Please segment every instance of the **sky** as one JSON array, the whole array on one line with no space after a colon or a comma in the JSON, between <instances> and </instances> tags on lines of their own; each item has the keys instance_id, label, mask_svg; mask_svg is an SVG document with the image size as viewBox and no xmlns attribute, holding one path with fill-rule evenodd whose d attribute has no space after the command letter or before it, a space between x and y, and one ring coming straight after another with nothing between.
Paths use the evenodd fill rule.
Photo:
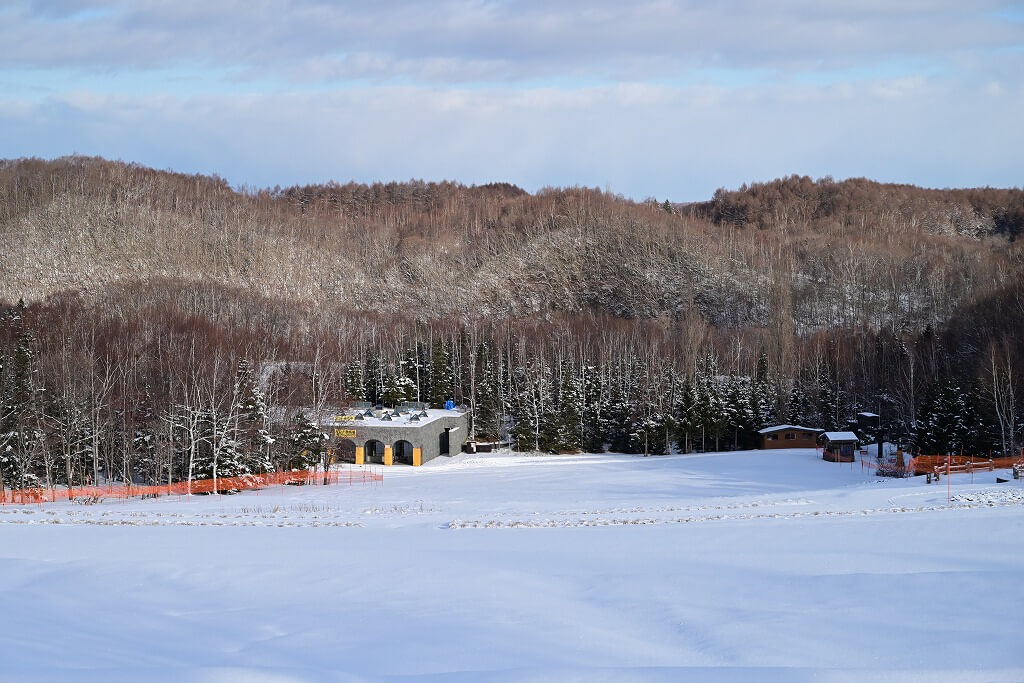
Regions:
<instances>
[{"instance_id":1,"label":"sky","mask_svg":"<svg viewBox=\"0 0 1024 683\"><path fill-rule=\"evenodd\" d=\"M454 180L469 184L509 181L529 190L580 185L606 189L636 199L702 200L717 189L789 175L862 177L934 187L1022 186L1024 177L1024 0L808 0L693 2L682 0L493 0L330 2L311 0L0 0L0 158L95 155L190 173L217 173L238 187L269 187L329 181Z\"/></svg>"}]
</instances>

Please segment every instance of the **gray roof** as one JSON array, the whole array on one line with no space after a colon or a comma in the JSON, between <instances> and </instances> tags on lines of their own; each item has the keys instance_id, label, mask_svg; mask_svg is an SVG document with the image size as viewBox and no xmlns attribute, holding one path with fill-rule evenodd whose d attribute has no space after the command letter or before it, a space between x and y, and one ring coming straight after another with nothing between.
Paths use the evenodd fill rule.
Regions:
<instances>
[{"instance_id":1,"label":"gray roof","mask_svg":"<svg viewBox=\"0 0 1024 683\"><path fill-rule=\"evenodd\" d=\"M839 431L835 432L825 432L822 436L830 442L859 442L859 439L855 433L848 431Z\"/></svg>"},{"instance_id":2,"label":"gray roof","mask_svg":"<svg viewBox=\"0 0 1024 683\"><path fill-rule=\"evenodd\" d=\"M320 410L308 406L306 407L278 407L270 413L272 421L276 423L284 423L295 418L298 412L302 411L312 423L322 428L333 427L344 428L346 424L357 425L364 428L373 426L384 427L420 427L427 423L446 417L462 415L466 411L459 409L451 410L430 408L417 413L419 420L410 421L411 413L403 413L394 418L392 410L383 411L378 419L370 409L364 412L336 406L326 406ZM354 413L359 412L364 416L360 419Z\"/></svg>"},{"instance_id":3,"label":"gray roof","mask_svg":"<svg viewBox=\"0 0 1024 683\"><path fill-rule=\"evenodd\" d=\"M778 431L791 430L819 432L825 431L820 428L815 428L797 425L780 425L769 427L759 430L760 435Z\"/></svg>"},{"instance_id":4,"label":"gray roof","mask_svg":"<svg viewBox=\"0 0 1024 683\"><path fill-rule=\"evenodd\" d=\"M446 417L462 415L465 411L430 408L417 414L418 419L412 420L412 413L402 414L398 417L394 417L392 411L384 411L379 419L371 414L366 416L358 423L360 427L380 426L393 427L420 427L427 423ZM351 422L353 418L348 417L352 411L339 410L321 415L318 423L323 427L329 426L334 427L344 427L346 423Z\"/></svg>"}]
</instances>

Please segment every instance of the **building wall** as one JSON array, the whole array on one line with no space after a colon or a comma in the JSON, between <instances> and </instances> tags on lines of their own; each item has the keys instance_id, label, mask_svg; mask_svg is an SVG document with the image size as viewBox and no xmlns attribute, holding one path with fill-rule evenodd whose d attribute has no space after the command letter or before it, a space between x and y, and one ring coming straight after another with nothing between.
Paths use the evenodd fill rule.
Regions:
<instances>
[{"instance_id":1,"label":"building wall","mask_svg":"<svg viewBox=\"0 0 1024 683\"><path fill-rule=\"evenodd\" d=\"M857 444L846 442L827 442L823 450L822 459L833 462L854 462L857 448Z\"/></svg>"},{"instance_id":2,"label":"building wall","mask_svg":"<svg viewBox=\"0 0 1024 683\"><path fill-rule=\"evenodd\" d=\"M803 430L784 430L762 435L762 449L797 448L815 448L817 445L817 433L807 432ZM772 435L777 438L771 439Z\"/></svg>"},{"instance_id":3,"label":"building wall","mask_svg":"<svg viewBox=\"0 0 1024 683\"><path fill-rule=\"evenodd\" d=\"M468 426L467 414L455 413L429 421L419 426L406 425L398 426L376 425L361 425L358 420L325 427L330 439L329 445L343 439L350 439L356 443L357 464L367 442L374 440L382 442L393 458L395 443L401 440L409 441L415 449L420 448L420 465L440 456L439 437L445 430L449 428L449 454L453 455L460 452L467 438Z\"/></svg>"}]
</instances>

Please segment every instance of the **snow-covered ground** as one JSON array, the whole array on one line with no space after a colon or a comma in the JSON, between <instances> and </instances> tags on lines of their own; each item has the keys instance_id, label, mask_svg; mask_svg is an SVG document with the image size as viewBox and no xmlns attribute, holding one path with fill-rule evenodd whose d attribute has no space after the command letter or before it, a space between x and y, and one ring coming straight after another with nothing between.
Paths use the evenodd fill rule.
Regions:
<instances>
[{"instance_id":1,"label":"snow-covered ground","mask_svg":"<svg viewBox=\"0 0 1024 683\"><path fill-rule=\"evenodd\" d=\"M421 468L387 467L383 484L330 487L285 487L230 496L201 496L80 505L9 506L0 510L0 681L339 681L413 678L417 680L1002 681L1024 681L1024 488L1019 480L996 485L994 472L954 476L948 502L946 481L926 486L924 479L880 480L854 465L823 462L810 449L669 457L480 455L438 459Z\"/></svg>"}]
</instances>

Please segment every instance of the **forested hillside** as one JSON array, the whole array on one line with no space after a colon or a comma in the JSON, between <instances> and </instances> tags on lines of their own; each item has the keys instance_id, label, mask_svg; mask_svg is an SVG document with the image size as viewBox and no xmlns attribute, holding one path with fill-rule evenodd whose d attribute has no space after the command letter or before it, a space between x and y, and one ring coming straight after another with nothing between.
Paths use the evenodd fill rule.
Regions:
<instances>
[{"instance_id":1,"label":"forested hillside","mask_svg":"<svg viewBox=\"0 0 1024 683\"><path fill-rule=\"evenodd\" d=\"M236 286L264 296L342 303L351 310L411 313L418 317L498 315L515 317L593 311L629 318L698 316L715 327L767 326L785 316L802 332L842 325L903 330L939 324L963 303L1009 283L1021 268L1021 251L1011 243L1024 224L1024 192L1013 190L932 191L853 180L839 183L794 177L733 192L720 191L710 203L673 208L654 202L638 204L589 189L546 190L532 196L510 185L467 187L452 183L333 184L240 193L221 179L173 174L120 163L74 157L51 162L17 161L0 165L0 230L7 248L0 255L0 299L34 301L69 288L95 294L112 281L166 277Z\"/></svg>"},{"instance_id":2,"label":"forested hillside","mask_svg":"<svg viewBox=\"0 0 1024 683\"><path fill-rule=\"evenodd\" d=\"M310 450L297 427L270 425L274 405L454 398L472 407L479 436L516 438L522 448L559 451L610 449L651 453L750 445L759 426L777 420L839 427L857 410L880 412L887 428L928 450L1017 448L1023 354L1024 190L928 190L856 179L840 182L794 177L718 193L707 202L683 205L657 199L637 203L590 188L548 189L532 195L508 184L469 187L454 183L340 184L238 191L218 177L190 176L97 159L0 161L0 279L3 412L0 416L0 472L7 483L186 477L185 458L214 457L241 471L286 465ZM258 397L252 376L266 359L300 362Z\"/></svg>"}]
</instances>

